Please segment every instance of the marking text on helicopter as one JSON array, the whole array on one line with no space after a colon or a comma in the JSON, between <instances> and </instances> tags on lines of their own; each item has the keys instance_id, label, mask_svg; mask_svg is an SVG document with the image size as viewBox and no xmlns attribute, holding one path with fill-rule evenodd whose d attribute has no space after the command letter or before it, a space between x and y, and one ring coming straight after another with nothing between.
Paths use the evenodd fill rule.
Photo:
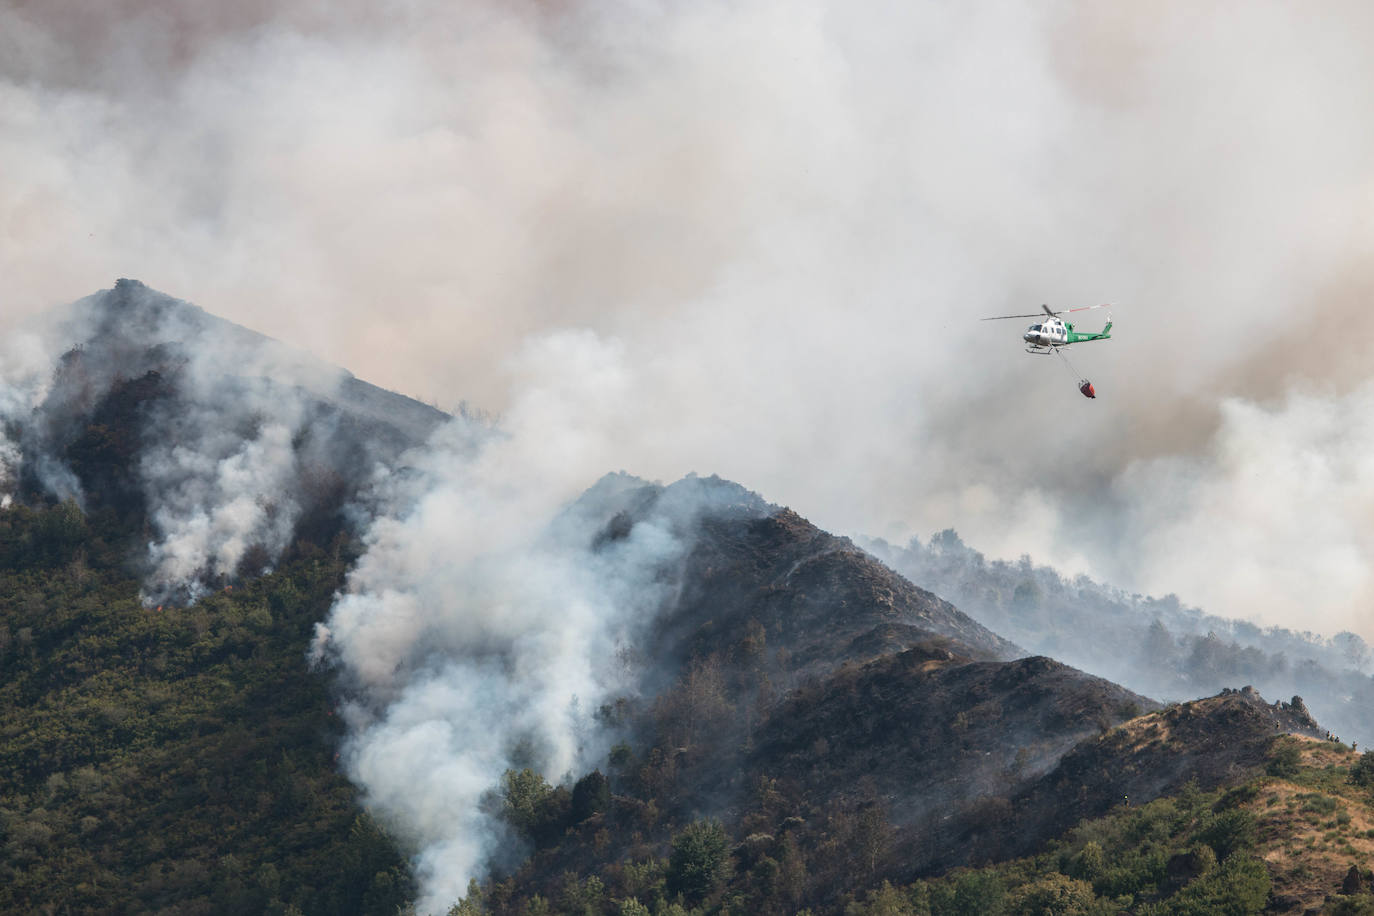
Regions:
<instances>
[{"instance_id":1,"label":"marking text on helicopter","mask_svg":"<svg viewBox=\"0 0 1374 916\"><path fill-rule=\"evenodd\" d=\"M1042 309L1047 317L1040 322L1029 326L1023 334L1023 340L1026 344L1026 352L1039 355L1058 354L1072 373L1076 374L1063 353L1071 344L1110 339L1112 324L1110 313L1102 330L1098 332L1083 332L1075 330L1074 323L1063 320L1060 316L1071 313L1111 307L1109 304L1098 305L1055 311L1042 304ZM1087 378L1079 378L1078 389L1086 397L1095 399L1095 390ZM1004 316L995 316L982 320L999 320L1017 318L1039 318L1037 313Z\"/></svg>"}]
</instances>

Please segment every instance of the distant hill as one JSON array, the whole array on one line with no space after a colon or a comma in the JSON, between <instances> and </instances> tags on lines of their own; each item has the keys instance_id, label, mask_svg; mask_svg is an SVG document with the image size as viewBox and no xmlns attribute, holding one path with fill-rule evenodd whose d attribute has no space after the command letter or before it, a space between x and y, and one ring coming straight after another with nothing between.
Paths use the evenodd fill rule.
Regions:
<instances>
[{"instance_id":1,"label":"distant hill","mask_svg":"<svg viewBox=\"0 0 1374 916\"><path fill-rule=\"evenodd\" d=\"M1125 593L1082 576L1068 580L1047 566L1034 566L1028 557L1017 562L989 561L966 545L949 529L924 544L917 539L901 548L876 540L863 545L892 568L952 602L984 624L1024 646L1163 700L1184 700L1250 684L1272 698L1301 695L1322 725L1347 741L1374 747L1374 654L1357 634L1345 632L1328 637L1229 619L1183 606L1174 595L1156 598Z\"/></svg>"}]
</instances>

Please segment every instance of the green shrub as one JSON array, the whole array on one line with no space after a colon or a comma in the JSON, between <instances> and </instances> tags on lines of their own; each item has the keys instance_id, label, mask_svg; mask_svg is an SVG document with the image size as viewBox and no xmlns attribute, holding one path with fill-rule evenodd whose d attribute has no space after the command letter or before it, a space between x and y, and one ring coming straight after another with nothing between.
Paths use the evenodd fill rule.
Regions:
<instances>
[{"instance_id":1,"label":"green shrub","mask_svg":"<svg viewBox=\"0 0 1374 916\"><path fill-rule=\"evenodd\" d=\"M579 823L596 814L604 811L609 807L610 799L609 781L599 770L595 770L577 781L574 785L571 798L572 823Z\"/></svg>"},{"instance_id":2,"label":"green shrub","mask_svg":"<svg viewBox=\"0 0 1374 916\"><path fill-rule=\"evenodd\" d=\"M1336 895L1329 898L1323 912L1329 916L1374 916L1374 897L1366 894L1358 895Z\"/></svg>"},{"instance_id":3,"label":"green shrub","mask_svg":"<svg viewBox=\"0 0 1374 916\"><path fill-rule=\"evenodd\" d=\"M1255 841L1256 829L1256 816L1245 809L1230 809L1218 815L1211 824L1198 833L1197 839L1211 847L1215 852L1218 859L1225 859L1237 851L1252 847Z\"/></svg>"},{"instance_id":4,"label":"green shrub","mask_svg":"<svg viewBox=\"0 0 1374 916\"><path fill-rule=\"evenodd\" d=\"M1291 740L1282 740L1277 742L1266 768L1269 774L1281 778L1290 778L1297 775L1301 761L1301 750L1297 743Z\"/></svg>"},{"instance_id":5,"label":"green shrub","mask_svg":"<svg viewBox=\"0 0 1374 916\"><path fill-rule=\"evenodd\" d=\"M1088 916L1099 911L1096 897L1090 884L1057 873L1053 873L1020 888L1009 899L1011 911L1019 916Z\"/></svg>"},{"instance_id":6,"label":"green shrub","mask_svg":"<svg viewBox=\"0 0 1374 916\"><path fill-rule=\"evenodd\" d=\"M979 870L962 873L949 882L942 882L933 889L931 895L931 916L998 916L1006 912L1006 892L1002 878L995 872Z\"/></svg>"},{"instance_id":7,"label":"green shrub","mask_svg":"<svg viewBox=\"0 0 1374 916\"><path fill-rule=\"evenodd\" d=\"M726 874L728 839L724 829L719 821L712 819L694 822L673 838L667 878L667 886L670 894L681 894L689 904L699 902L711 893Z\"/></svg>"},{"instance_id":8,"label":"green shrub","mask_svg":"<svg viewBox=\"0 0 1374 916\"><path fill-rule=\"evenodd\" d=\"M1302 811L1323 815L1334 813L1339 804L1335 798L1314 793L1308 793L1299 797L1303 799Z\"/></svg>"},{"instance_id":9,"label":"green shrub","mask_svg":"<svg viewBox=\"0 0 1374 916\"><path fill-rule=\"evenodd\" d=\"M1233 856L1223 862L1220 867L1192 881L1180 892L1168 900L1158 912L1163 916L1252 916L1262 912L1265 908L1271 887L1271 880L1263 862L1247 856Z\"/></svg>"},{"instance_id":10,"label":"green shrub","mask_svg":"<svg viewBox=\"0 0 1374 916\"><path fill-rule=\"evenodd\" d=\"M1349 775L1349 782L1355 785L1365 787L1374 786L1374 752L1367 751L1359 756Z\"/></svg>"}]
</instances>

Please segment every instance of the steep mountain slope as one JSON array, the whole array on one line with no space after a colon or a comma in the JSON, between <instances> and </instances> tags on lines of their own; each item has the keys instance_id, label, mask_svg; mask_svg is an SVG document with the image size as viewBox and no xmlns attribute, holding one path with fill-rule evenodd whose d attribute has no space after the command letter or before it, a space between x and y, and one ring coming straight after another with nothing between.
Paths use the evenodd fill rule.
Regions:
<instances>
[{"instance_id":1,"label":"steep mountain slope","mask_svg":"<svg viewBox=\"0 0 1374 916\"><path fill-rule=\"evenodd\" d=\"M1174 795L1190 799L1171 836L1208 844L1215 861L1231 851L1193 796L1242 785L1270 760L1283 733L1319 734L1300 703L1268 705L1250 690L1166 708L1121 686L1021 649L855 546L732 482L694 476L667 486L609 474L511 554L493 549L481 511L470 516L478 559L464 566L430 542L435 514L447 525L469 492L443 473L490 439L481 429L453 437L456 451L414 451L447 417L124 280L56 322L55 372L23 400L8 395L0 457L10 470L0 514L0 663L4 674L0 804L6 906L136 912L387 912L425 886L452 823L484 830L480 860L500 870L481 892L489 912L637 912L635 903L742 913L840 912L886 880L909 884L962 867L1043 851L1080 821ZM334 716L325 674L306 670L306 643L319 659L344 639L353 625L370 669L339 669ZM358 812L357 797L334 769L350 763L374 810L412 858L413 876L400 869L397 842ZM598 767L589 773L539 772L552 736L582 743L563 757ZM482 770L421 739L438 730L478 746ZM387 807L365 775L383 762L400 776L400 804ZM409 592L422 569L392 549L433 551L443 574ZM1175 893L1152 863L1139 878L1142 906ZM569 684L624 688L587 716ZM439 804L434 772L457 773L468 807ZM624 676L561 680L560 664L623 668ZM339 607L362 593L347 576L374 559L363 580L389 599ZM437 482L456 486L420 512L416 493ZM1063 871L1105 899L1121 895ZM415 539L385 539L416 519ZM366 727L396 739L367 746ZM518 724L496 734L491 711Z\"/></svg>"},{"instance_id":2,"label":"steep mountain slope","mask_svg":"<svg viewBox=\"0 0 1374 916\"><path fill-rule=\"evenodd\" d=\"M1368 913L1374 908L1374 756L1358 754L1339 743L1295 736L1280 745L1280 756L1269 769L1266 777L1249 792L1245 807L1256 816L1257 854L1264 862L1274 883L1269 909L1276 913Z\"/></svg>"},{"instance_id":3,"label":"steep mountain slope","mask_svg":"<svg viewBox=\"0 0 1374 916\"><path fill-rule=\"evenodd\" d=\"M1358 867L1374 812L1373 775L1352 786L1356 770L1374 771L1369 760L1334 742L1287 734L1316 730L1298 704L1266 704L1253 693L1240 691L1145 714L1081 742L1049 770L1018 781L1017 773L983 773L982 791L962 800L936 794L927 810L905 821L890 819L893 799L911 799L901 776L917 782L956 782L976 756L949 752L933 767L925 765L939 756L913 741L906 775L871 751L876 709L857 698L891 699L880 690L888 659L868 664L800 720L824 726L823 742L806 733L755 753L780 763L777 776L755 772L754 792L721 819L669 822L670 839L652 839L660 817L672 818L672 778L683 778L682 768L665 777L663 754L652 754L637 778L613 759L611 786L627 793L580 809L575 800L598 774L579 780L557 826L562 837L535 838L540 851L510 879L488 885L467 899L499 914L537 911L548 901L559 912L670 912L674 899L698 912L791 913L805 906L815 912L932 914L1135 913L1146 914L1298 912L1362 913L1374 903L1367 867ZM849 758L863 759L867 771L845 786L793 780ZM558 808L562 789L534 798L536 809ZM1027 659L1028 672L1057 673L1048 660ZM903 666L924 664L914 650L899 657ZM615 841L622 831L635 838L626 849ZM689 750L678 753L678 763L693 766ZM1304 748L1289 760L1285 752L1295 741ZM950 868L958 865L987 866L973 872Z\"/></svg>"},{"instance_id":4,"label":"steep mountain slope","mask_svg":"<svg viewBox=\"0 0 1374 916\"><path fill-rule=\"evenodd\" d=\"M896 841L907 846L901 867L909 877L968 863L978 855L1009 841L1032 848L1063 827L1043 827L1025 818L1012 829L1015 796L1029 792L1037 777L1072 748L1119 721L1158 704L1041 656L1004 663L976 662L929 644L880 658L798 692L771 715L758 735L747 763L750 772L777 779L779 789L791 798L843 799L881 804L886 818L896 826Z\"/></svg>"},{"instance_id":5,"label":"steep mountain slope","mask_svg":"<svg viewBox=\"0 0 1374 916\"><path fill-rule=\"evenodd\" d=\"M1044 778L1018 795L1015 801L1017 829L1008 835L1031 833L1049 837L1062 833L1079 820L1097 816L1123 800L1145 801L1176 793L1191 781L1206 790L1242 781L1265 763L1278 736L1290 733L1314 738L1323 732L1296 697L1293 703L1266 704L1252 687L1174 706L1123 724L1097 739L1080 743ZM1027 852L1011 844L1003 847L1003 856Z\"/></svg>"},{"instance_id":6,"label":"steep mountain slope","mask_svg":"<svg viewBox=\"0 0 1374 916\"><path fill-rule=\"evenodd\" d=\"M677 681L648 704L627 702L604 713L620 719L630 740L607 759L608 782L597 772L561 789L508 785L507 803L529 813L517 822L537 852L510 880L487 887L487 904L497 912L518 912L533 899L582 900L589 874L606 898L671 899L764 912L841 908L845 893L887 879L907 882L963 865L1033 853L1085 818L1102 817L1128 796L1138 805L1196 784L1209 788L1242 782L1261 766L1281 733L1320 731L1299 703L1267 705L1251 689L1164 710L1156 702L1043 657L1001 660L1015 648L841 540L723 480L690 479L662 489L619 476L599 486L619 489L592 549L628 536L662 499L708 506L688 519L693 546L671 575L677 585L647 644L652 686L676 670ZM732 851L734 877L688 893L670 861L657 858L711 828ZM576 799L604 782L602 803L579 805ZM631 864L659 860L659 884ZM707 815L721 819L716 828L693 826Z\"/></svg>"},{"instance_id":7,"label":"steep mountain slope","mask_svg":"<svg viewBox=\"0 0 1374 916\"><path fill-rule=\"evenodd\" d=\"M57 326L80 352L87 376L93 382L121 377L132 378L145 371L187 367L205 374L204 383L231 385L235 376L275 386L280 393L292 388L302 389L324 409L331 408L347 416L347 421L385 445L405 447L419 443L449 415L430 406L356 379L351 373L259 333L210 314L192 304L157 291L136 280L119 279L114 287L75 302ZM266 368L278 373L272 378L260 377Z\"/></svg>"},{"instance_id":8,"label":"steep mountain slope","mask_svg":"<svg viewBox=\"0 0 1374 916\"><path fill-rule=\"evenodd\" d=\"M184 430L187 414L198 421L206 410L220 411L220 424L240 418L233 399L247 397L256 409L271 401L299 406L309 414L307 426L327 429L329 443L314 455L337 469L352 469L364 454L387 458L420 443L449 416L436 409L356 379L352 374L132 280L120 279L112 289L96 293L51 316L43 336L64 352L50 387L31 418L20 418L23 447L34 457L59 456L72 447L94 418L125 423L102 424L120 439L126 458L138 447Z\"/></svg>"},{"instance_id":9,"label":"steep mountain slope","mask_svg":"<svg viewBox=\"0 0 1374 916\"><path fill-rule=\"evenodd\" d=\"M680 573L681 591L656 624L652 650L659 665L679 665L691 655L728 654L732 647L747 639L750 628L762 627L773 653L766 661L767 670L794 678L821 674L846 661L863 660L936 637L949 638L967 658L993 659L1023 654L1019 648L986 629L949 604L900 577L849 541L819 530L790 509L768 505L738 485L714 479L689 478L666 488L647 484L625 494L635 511L618 513L606 528L606 538L627 535L637 520L663 502L683 501L706 506L695 517L690 552Z\"/></svg>"},{"instance_id":10,"label":"steep mountain slope","mask_svg":"<svg viewBox=\"0 0 1374 916\"><path fill-rule=\"evenodd\" d=\"M1116 805L1108 815L1079 822L1042 855L994 864L897 889L889 885L868 894L868 905L854 912L910 912L934 914L981 913L1316 914L1362 914L1374 911L1374 876L1368 865L1374 845L1374 755L1361 755L1336 742L1297 735L1276 739L1266 760L1252 762L1209 789L1191 781L1176 792L1142 805L1136 800ZM1255 697L1234 693L1191 704L1198 723L1211 723L1216 713L1235 724L1260 713ZM1159 716L1146 716L1103 738L1131 740L1163 726ZM1301 724L1301 712L1277 707L1275 718Z\"/></svg>"}]
</instances>

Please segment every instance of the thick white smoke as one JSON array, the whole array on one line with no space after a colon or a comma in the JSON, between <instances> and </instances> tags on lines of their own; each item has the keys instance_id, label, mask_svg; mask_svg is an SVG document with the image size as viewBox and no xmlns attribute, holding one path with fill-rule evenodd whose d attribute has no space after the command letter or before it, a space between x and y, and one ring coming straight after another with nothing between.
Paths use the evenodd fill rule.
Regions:
<instances>
[{"instance_id":1,"label":"thick white smoke","mask_svg":"<svg viewBox=\"0 0 1374 916\"><path fill-rule=\"evenodd\" d=\"M273 341L221 331L158 326L151 331L151 340L183 341L186 360L178 374L178 397L172 404L153 407L153 432L141 455L139 470L156 536L150 550L145 602L153 603L175 596L194 598L203 591L205 580L234 576L250 548L259 547L269 567L291 542L302 508L300 500L304 473L297 442L316 419L309 410L316 399L333 397L347 374L316 362Z\"/></svg>"},{"instance_id":2,"label":"thick white smoke","mask_svg":"<svg viewBox=\"0 0 1374 916\"><path fill-rule=\"evenodd\" d=\"M11 503L21 467L22 448L18 438L21 424L41 402L51 380L53 365L41 335L30 331L16 331L0 337L0 508Z\"/></svg>"},{"instance_id":3,"label":"thick white smoke","mask_svg":"<svg viewBox=\"0 0 1374 916\"><path fill-rule=\"evenodd\" d=\"M556 387L532 388L514 404L498 431L479 434L463 420L441 429L427 448L408 456L405 473L378 480L379 513L366 537L367 548L314 642L315 658L337 664L352 700L343 707L350 734L343 751L343 767L365 789L368 805L416 848L422 912L443 911L466 892L468 879L480 875L503 837L502 822L481 804L509 767L532 766L556 780L599 762L608 748L591 715L613 693L633 692L638 672L624 660L672 589L671 566L687 548L687 521L702 505L693 493L664 503L622 538L591 549L624 490L641 485L626 477L606 477L574 506L564 505L570 482L584 474L587 461L564 418L582 405L600 403L611 409L626 396L615 355L589 334L548 338L531 349Z\"/></svg>"},{"instance_id":4,"label":"thick white smoke","mask_svg":"<svg viewBox=\"0 0 1374 916\"><path fill-rule=\"evenodd\" d=\"M186 439L170 437L143 457L141 472L153 493L151 519L160 536L150 547L151 570L147 602L177 590L199 594L203 577L233 576L250 547L261 545L269 558L275 559L290 542L300 509L292 495L297 488L297 465L292 443L293 429L278 416L262 423L255 437L244 439L237 429L218 426L191 429ZM266 570L249 570L252 575Z\"/></svg>"},{"instance_id":5,"label":"thick white smoke","mask_svg":"<svg viewBox=\"0 0 1374 916\"><path fill-rule=\"evenodd\" d=\"M40 485L56 498L84 500L80 482L63 454L73 429L85 426L106 397L151 370L167 383L166 397L152 397L137 407L144 415L132 475L147 508L152 533L144 591L146 603L195 599L214 581L235 575L253 547L268 567L290 543L302 510L301 497L318 455L301 456L303 437L322 447L328 442L329 422L315 407L337 397L347 374L288 347L213 318L190 305L129 281L52 312L9 337L0 364L0 493L12 494L24 460ZM139 425L126 420L120 434L135 435Z\"/></svg>"}]
</instances>

